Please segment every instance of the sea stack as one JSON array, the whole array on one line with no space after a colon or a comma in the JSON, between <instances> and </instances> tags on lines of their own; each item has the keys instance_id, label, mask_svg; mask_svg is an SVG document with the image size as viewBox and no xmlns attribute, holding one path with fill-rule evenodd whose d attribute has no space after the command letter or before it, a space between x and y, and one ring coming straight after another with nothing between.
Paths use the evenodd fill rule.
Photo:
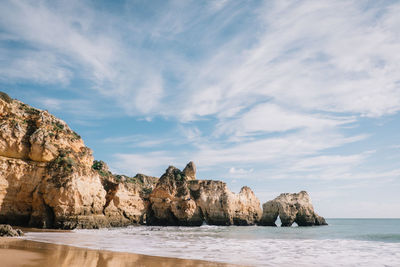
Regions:
<instances>
[{"instance_id":1,"label":"sea stack","mask_svg":"<svg viewBox=\"0 0 400 267\"><path fill-rule=\"evenodd\" d=\"M296 222L299 226L326 225L325 219L315 213L308 194L304 191L297 194L284 194L264 204L262 213L259 200L250 188L245 186L236 194L230 191L225 182L214 180L197 180L196 175L196 165L190 161L183 170L170 166L160 178L139 174L133 177L112 174L105 163L94 159L90 150L77 133L70 129L66 123L47 112L31 107L0 92L0 222L14 225L64 229L112 227L135 224L193 226L205 223L212 225L274 225L278 215L282 222L282 226L289 226Z\"/></svg>"},{"instance_id":2,"label":"sea stack","mask_svg":"<svg viewBox=\"0 0 400 267\"><path fill-rule=\"evenodd\" d=\"M275 222L279 216L282 226L290 226L294 223L297 223L298 226L308 226L327 225L325 219L315 213L310 197L306 191L302 191L298 193L284 193L280 195L273 200L267 202L263 204L263 213L259 225L270 226L276 226Z\"/></svg>"}]
</instances>

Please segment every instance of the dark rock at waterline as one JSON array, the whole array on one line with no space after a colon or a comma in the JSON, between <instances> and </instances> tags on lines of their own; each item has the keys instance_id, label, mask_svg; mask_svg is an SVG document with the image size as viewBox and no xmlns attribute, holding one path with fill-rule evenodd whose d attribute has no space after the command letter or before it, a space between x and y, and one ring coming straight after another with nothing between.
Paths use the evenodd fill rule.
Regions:
<instances>
[{"instance_id":1,"label":"dark rock at waterline","mask_svg":"<svg viewBox=\"0 0 400 267\"><path fill-rule=\"evenodd\" d=\"M0 224L0 236L3 237L14 237L23 236L23 234L22 230L13 228L9 225L5 224Z\"/></svg>"}]
</instances>

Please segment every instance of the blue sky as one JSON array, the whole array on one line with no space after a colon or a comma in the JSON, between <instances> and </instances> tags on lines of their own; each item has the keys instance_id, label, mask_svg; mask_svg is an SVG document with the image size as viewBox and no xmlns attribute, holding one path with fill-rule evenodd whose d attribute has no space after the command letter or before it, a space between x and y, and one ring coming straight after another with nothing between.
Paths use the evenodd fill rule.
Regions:
<instances>
[{"instance_id":1,"label":"blue sky","mask_svg":"<svg viewBox=\"0 0 400 267\"><path fill-rule=\"evenodd\" d=\"M250 186L263 203L283 192L309 191L318 212L325 217L400 217L400 15L400 3L396 1L216 1L2 1L0 5L0 90L33 106L47 110L64 120L82 136L88 146L93 149L95 158L105 160L114 172L133 175L139 172L159 177L169 164L182 168L192 159L198 165L198 178L224 180L235 193L244 185Z\"/></svg>"}]
</instances>

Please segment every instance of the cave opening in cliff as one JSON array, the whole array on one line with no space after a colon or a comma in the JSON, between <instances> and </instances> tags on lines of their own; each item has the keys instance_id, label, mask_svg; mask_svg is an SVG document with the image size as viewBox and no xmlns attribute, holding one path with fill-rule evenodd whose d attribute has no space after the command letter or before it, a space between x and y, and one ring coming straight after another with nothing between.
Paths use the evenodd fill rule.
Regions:
<instances>
[{"instance_id":1,"label":"cave opening in cliff","mask_svg":"<svg viewBox=\"0 0 400 267\"><path fill-rule=\"evenodd\" d=\"M282 223L279 215L278 215L275 221L275 225L277 226L281 226Z\"/></svg>"},{"instance_id":2,"label":"cave opening in cliff","mask_svg":"<svg viewBox=\"0 0 400 267\"><path fill-rule=\"evenodd\" d=\"M46 218L44 222L45 226L44 228L53 228L55 220L55 214L53 208L46 204L44 204L46 213Z\"/></svg>"}]
</instances>

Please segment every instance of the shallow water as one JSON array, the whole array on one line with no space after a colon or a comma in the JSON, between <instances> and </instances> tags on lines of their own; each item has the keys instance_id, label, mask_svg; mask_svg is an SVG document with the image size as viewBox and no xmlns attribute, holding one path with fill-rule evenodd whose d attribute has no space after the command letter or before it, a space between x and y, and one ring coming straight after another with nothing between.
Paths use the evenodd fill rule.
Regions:
<instances>
[{"instance_id":1,"label":"shallow water","mask_svg":"<svg viewBox=\"0 0 400 267\"><path fill-rule=\"evenodd\" d=\"M304 266L400 266L400 219L329 219L329 226L313 227L292 227L288 228L255 226L245 227L229 226L169 227L132 226L124 228L120 228L93 230L75 230L69 233L55 232L48 232L44 233L32 232L26 234L25 239L97 249L103 249L115 251L130 252L149 255L193 259L199 259L248 265L263 266L287 265Z\"/></svg>"}]
</instances>

